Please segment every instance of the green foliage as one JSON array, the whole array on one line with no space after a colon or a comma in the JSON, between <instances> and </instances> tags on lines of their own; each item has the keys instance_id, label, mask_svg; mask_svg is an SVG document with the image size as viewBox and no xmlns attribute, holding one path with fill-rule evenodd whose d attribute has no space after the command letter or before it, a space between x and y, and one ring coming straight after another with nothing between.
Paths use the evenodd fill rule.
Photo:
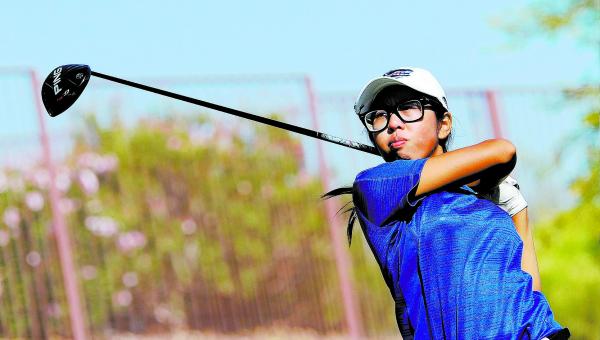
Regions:
<instances>
[{"instance_id":1,"label":"green foliage","mask_svg":"<svg viewBox=\"0 0 600 340\"><path fill-rule=\"evenodd\" d=\"M103 213L115 216L125 230L144 230L148 238L148 247L153 256L152 267L138 268L135 262L123 260L123 254L116 252L107 253L110 270L118 273L117 278L126 271L134 270L143 276L158 276L164 269L164 260L172 272L178 285L188 286L199 281L223 294L251 295L266 279L273 254L280 252L299 254L304 243L313 248L326 241L322 237L324 221L321 208L307 206L308 201L319 189L318 182L300 173L300 164L293 151L300 146L286 134L260 129L254 136L255 140L245 141L233 131L219 130L224 136L214 135L200 142L190 139L189 129L202 128L200 122L172 121L150 122L130 132L116 126L109 129L100 129L92 120L88 125L99 138L97 149L81 143L75 148L83 153L91 151L101 154L115 154L119 162L119 171L104 178L98 195L101 199ZM262 152L266 147L271 152ZM322 257L314 260L328 260Z\"/></svg>"},{"instance_id":2,"label":"green foliage","mask_svg":"<svg viewBox=\"0 0 600 340\"><path fill-rule=\"evenodd\" d=\"M510 34L513 39L528 39L534 36L554 36L560 33L565 32L572 36L576 37L586 44L597 47L600 42L600 35L597 28L600 17L600 8L596 0L569 0L563 1L537 0L531 5L523 10L511 14L510 19L501 18L496 20L498 25L504 31Z\"/></svg>"},{"instance_id":3,"label":"green foliage","mask_svg":"<svg viewBox=\"0 0 600 340\"><path fill-rule=\"evenodd\" d=\"M537 251L540 263L543 291L551 305L557 320L564 326L569 327L575 338L598 339L600 335L600 304L600 256L600 204L587 203L581 205L574 209L560 214L551 221L537 225L535 234Z\"/></svg>"},{"instance_id":4,"label":"green foliage","mask_svg":"<svg viewBox=\"0 0 600 340\"><path fill-rule=\"evenodd\" d=\"M281 324L291 327L309 327L323 332L340 331L344 322L334 258L323 204L319 197L323 191L318 178L311 177L303 170L301 145L286 133L269 127L260 127L250 131L218 125L201 117L192 119L174 118L142 122L132 129L115 120L110 127L101 127L91 115L85 122L85 129L78 135L72 152L61 166L63 207L74 246L74 254L83 289L88 325L97 333L106 328L131 330L132 325L145 325L146 329L167 329L174 326L229 332ZM49 203L36 211L25 203L27 193L40 191L46 196L47 189L31 178L45 173L42 167L22 171L4 171L13 187L0 193L0 212L13 211L20 215L21 226L0 227L0 295L0 336L39 337L48 321L55 326L48 334L63 334L60 325L69 322L57 253L47 228L51 219ZM362 276L369 280L360 282L360 300L367 315L387 315L391 323L380 324L383 318L367 318L371 331L394 328L391 299L373 305L373 286L384 285L375 262L365 261L365 252L355 255ZM48 308L48 298L36 298L45 281L52 289L52 300L62 312L44 321L35 316ZM23 260L30 250L41 252L44 266L34 269ZM376 291L386 295L384 287Z\"/></svg>"},{"instance_id":5,"label":"green foliage","mask_svg":"<svg viewBox=\"0 0 600 340\"><path fill-rule=\"evenodd\" d=\"M573 89L568 89L564 91L566 100L586 104L588 109L579 132L579 137L584 139L588 149L588 171L574 182L572 187L579 197L577 205L570 210L561 212L547 221L539 223L535 226L535 236L542 279L543 291L550 303L558 321L570 329L574 338L600 339L600 238L600 146L598 138L600 134L600 88L597 83ZM545 0L536 2L509 22L505 22L504 30L511 34L514 39L530 38L534 36L552 36L564 33L574 35L597 52L600 41L598 26L600 19L600 8L596 0L573 0L558 2ZM565 152L572 151L567 144Z\"/></svg>"}]
</instances>

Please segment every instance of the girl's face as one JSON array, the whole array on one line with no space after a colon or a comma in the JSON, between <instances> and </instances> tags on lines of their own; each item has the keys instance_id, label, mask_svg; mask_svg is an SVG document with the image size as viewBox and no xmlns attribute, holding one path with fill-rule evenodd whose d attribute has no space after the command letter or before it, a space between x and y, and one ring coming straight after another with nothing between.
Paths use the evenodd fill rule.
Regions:
<instances>
[{"instance_id":1,"label":"girl's face","mask_svg":"<svg viewBox=\"0 0 600 340\"><path fill-rule=\"evenodd\" d=\"M395 115L391 115L389 121L388 128L374 135L374 139L377 146L384 159L389 162L399 159L420 159L443 153L442 147L439 144L437 120L434 110L425 109L422 120L410 123L404 123Z\"/></svg>"},{"instance_id":2,"label":"girl's face","mask_svg":"<svg viewBox=\"0 0 600 340\"><path fill-rule=\"evenodd\" d=\"M388 162L400 159L414 160L438 155L443 153L443 149L439 141L447 138L451 130L452 120L451 113L445 112L442 119L438 121L436 114L430 106L425 106L422 119L408 123L403 122L397 115L391 113L387 128L377 133L372 133L372 137L384 160ZM395 99L387 102L393 107L397 107ZM386 111L390 112L389 106Z\"/></svg>"}]
</instances>

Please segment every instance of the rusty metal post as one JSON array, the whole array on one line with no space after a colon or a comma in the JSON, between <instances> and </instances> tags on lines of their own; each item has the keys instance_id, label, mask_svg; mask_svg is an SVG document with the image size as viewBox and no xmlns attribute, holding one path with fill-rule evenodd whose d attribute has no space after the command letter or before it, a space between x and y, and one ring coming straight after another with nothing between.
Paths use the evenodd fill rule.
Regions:
<instances>
[{"instance_id":1,"label":"rusty metal post","mask_svg":"<svg viewBox=\"0 0 600 340\"><path fill-rule=\"evenodd\" d=\"M354 292L351 271L351 258L345 246L345 239L340 236L343 229L336 220L336 209L332 200L325 200L326 215L330 222L329 227L339 280L347 326L351 337L355 339L363 337L364 333L358 304ZM313 129L320 132L318 121L316 97L313 88L311 78L305 75L305 84L308 97L310 114L311 114ZM325 189L329 188L329 173L322 146L322 143L317 142L318 162L322 185Z\"/></svg>"},{"instance_id":2,"label":"rusty metal post","mask_svg":"<svg viewBox=\"0 0 600 340\"><path fill-rule=\"evenodd\" d=\"M56 174L51 155L51 150L45 123L45 117L41 102L39 81L36 72L30 69L30 75L32 82L33 96L34 94L40 127L40 141L42 145L43 155L43 160L49 173L50 179L49 192L52 215L52 226L54 235L56 239L66 293L73 338L77 340L86 339L86 335L84 323L84 310L80 298L80 293L73 258L71 244L64 216L60 207L60 194L55 184Z\"/></svg>"},{"instance_id":3,"label":"rusty metal post","mask_svg":"<svg viewBox=\"0 0 600 340\"><path fill-rule=\"evenodd\" d=\"M498 107L497 100L496 92L492 90L486 90L485 93L486 102L488 106L488 111L490 116L490 120L492 127L494 138L503 138L503 131L502 126L500 120L500 112Z\"/></svg>"}]
</instances>

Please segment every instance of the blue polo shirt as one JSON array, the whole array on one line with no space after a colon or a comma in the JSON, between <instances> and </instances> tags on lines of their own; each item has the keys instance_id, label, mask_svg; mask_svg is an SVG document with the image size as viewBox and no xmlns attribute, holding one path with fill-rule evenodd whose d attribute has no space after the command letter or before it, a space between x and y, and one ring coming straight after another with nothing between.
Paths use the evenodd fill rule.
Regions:
<instances>
[{"instance_id":1,"label":"blue polo shirt","mask_svg":"<svg viewBox=\"0 0 600 340\"><path fill-rule=\"evenodd\" d=\"M548 303L542 293L532 291L532 277L521 270L522 242L509 215L488 200L478 198L467 186L439 190L415 199L414 194L426 159L390 161L357 174L353 189L353 199L364 235L381 269L384 278L396 303L396 316L403 339L472 339L491 338L514 339L540 339L561 329L560 325L555 321Z\"/></svg>"}]
</instances>

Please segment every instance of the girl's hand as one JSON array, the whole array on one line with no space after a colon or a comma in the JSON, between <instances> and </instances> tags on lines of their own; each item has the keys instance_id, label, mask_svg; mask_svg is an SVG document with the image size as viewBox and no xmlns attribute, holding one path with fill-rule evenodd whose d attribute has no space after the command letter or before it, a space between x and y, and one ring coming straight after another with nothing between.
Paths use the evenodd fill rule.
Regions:
<instances>
[{"instance_id":1,"label":"girl's hand","mask_svg":"<svg viewBox=\"0 0 600 340\"><path fill-rule=\"evenodd\" d=\"M517 182L513 177L507 176L502 183L495 187L483 192L479 192L480 196L493 202L512 217L527 207L527 203L520 191Z\"/></svg>"}]
</instances>

